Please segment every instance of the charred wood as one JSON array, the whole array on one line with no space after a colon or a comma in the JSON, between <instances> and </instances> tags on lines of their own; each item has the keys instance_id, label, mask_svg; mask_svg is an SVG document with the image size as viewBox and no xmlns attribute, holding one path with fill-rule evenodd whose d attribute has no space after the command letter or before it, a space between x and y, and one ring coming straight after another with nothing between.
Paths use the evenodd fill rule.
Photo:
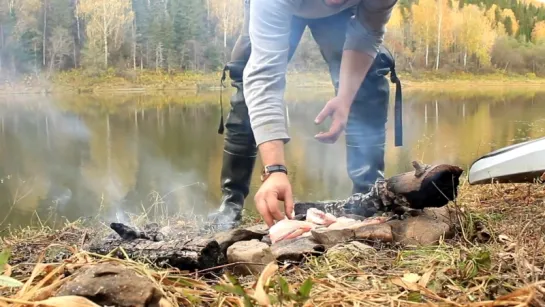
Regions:
<instances>
[{"instance_id":1,"label":"charred wood","mask_svg":"<svg viewBox=\"0 0 545 307\"><path fill-rule=\"evenodd\" d=\"M378 180L368 194L358 193L342 200L317 202L296 202L294 208L294 215L301 217L312 207L334 215L338 217L343 216L357 215L365 217L371 217L378 213L391 213L395 216L402 218L412 210L421 210L425 208L440 207L444 206L457 197L459 180L463 170L456 166L444 164L431 166L414 161L413 163L414 171L401 174L382 180Z\"/></svg>"}]
</instances>

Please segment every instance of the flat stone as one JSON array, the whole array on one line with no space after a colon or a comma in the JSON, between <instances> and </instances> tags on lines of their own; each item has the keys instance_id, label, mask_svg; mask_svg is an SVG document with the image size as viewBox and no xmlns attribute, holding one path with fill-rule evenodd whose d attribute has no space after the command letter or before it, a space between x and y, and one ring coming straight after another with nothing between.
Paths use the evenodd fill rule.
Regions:
<instances>
[{"instance_id":1,"label":"flat stone","mask_svg":"<svg viewBox=\"0 0 545 307\"><path fill-rule=\"evenodd\" d=\"M339 243L343 243L345 242L354 240L355 234L354 230L350 229L337 229L321 228L311 230L312 237L319 243L324 245L327 247L331 247Z\"/></svg>"},{"instance_id":2,"label":"flat stone","mask_svg":"<svg viewBox=\"0 0 545 307\"><path fill-rule=\"evenodd\" d=\"M72 280L60 287L55 296L79 296L84 297L101 306L136 307L159 307L162 299L164 299L162 292L147 278L139 275L134 271L123 266L106 263L91 265L83 267L75 272Z\"/></svg>"},{"instance_id":3,"label":"flat stone","mask_svg":"<svg viewBox=\"0 0 545 307\"><path fill-rule=\"evenodd\" d=\"M220 246L220 249L224 255L230 246L237 242L255 240L253 239L261 240L268 232L266 226L260 225L256 225L251 227L245 228L235 229L228 231L216 233L212 235L212 238L218 242Z\"/></svg>"},{"instance_id":4,"label":"flat stone","mask_svg":"<svg viewBox=\"0 0 545 307\"><path fill-rule=\"evenodd\" d=\"M318 242L311 236L302 236L297 238L285 240L274 243L271 247L272 252L274 256L277 261L286 261L299 262L303 260L307 256L316 255L321 255L326 251L326 247Z\"/></svg>"},{"instance_id":5,"label":"flat stone","mask_svg":"<svg viewBox=\"0 0 545 307\"><path fill-rule=\"evenodd\" d=\"M392 229L390 225L385 223L380 223L382 224L377 224L367 225L354 229L355 234L354 236L355 240L378 241L386 243L389 243L393 241Z\"/></svg>"},{"instance_id":6,"label":"flat stone","mask_svg":"<svg viewBox=\"0 0 545 307\"><path fill-rule=\"evenodd\" d=\"M434 245L438 243L442 237L446 239L452 238L454 234L453 230L454 222L454 217L446 206L439 208L426 208L420 215L408 217L404 220L392 220L387 223L392 226L393 241L405 245Z\"/></svg>"},{"instance_id":7,"label":"flat stone","mask_svg":"<svg viewBox=\"0 0 545 307\"><path fill-rule=\"evenodd\" d=\"M329 248L338 244L347 242L360 240L361 241L369 241L392 242L393 240L391 226L385 223L379 224L371 224L355 227L358 224L347 226L343 229L335 229L325 228L315 229L311 231L313 238L318 242Z\"/></svg>"},{"instance_id":8,"label":"flat stone","mask_svg":"<svg viewBox=\"0 0 545 307\"><path fill-rule=\"evenodd\" d=\"M265 267L266 265L275 260L275 258L270 248L266 243L260 242L256 239L253 240L236 242L227 248L227 259L228 263L245 262L249 264L238 264L231 267L231 270L238 275L259 275Z\"/></svg>"}]
</instances>

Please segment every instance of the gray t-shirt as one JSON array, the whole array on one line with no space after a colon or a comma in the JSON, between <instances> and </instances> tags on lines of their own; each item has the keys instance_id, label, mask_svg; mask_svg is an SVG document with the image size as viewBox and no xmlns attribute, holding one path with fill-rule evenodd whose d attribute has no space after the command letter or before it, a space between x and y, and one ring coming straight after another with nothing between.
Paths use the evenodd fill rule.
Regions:
<instances>
[{"instance_id":1,"label":"gray t-shirt","mask_svg":"<svg viewBox=\"0 0 545 307\"><path fill-rule=\"evenodd\" d=\"M272 140L282 140L287 143L290 139L287 132L284 103L283 99L286 81L285 77L288 60L290 28L290 22L293 15L305 18L320 18L330 16L346 9L356 6L356 14L348 24L344 49L364 52L375 58L383 39L386 25L390 18L392 10L398 0L349 0L340 7L330 7L324 4L323 0L250 0L250 8L249 33L252 49L250 57L244 71L244 95L248 108L251 123L257 145Z\"/></svg>"}]
</instances>

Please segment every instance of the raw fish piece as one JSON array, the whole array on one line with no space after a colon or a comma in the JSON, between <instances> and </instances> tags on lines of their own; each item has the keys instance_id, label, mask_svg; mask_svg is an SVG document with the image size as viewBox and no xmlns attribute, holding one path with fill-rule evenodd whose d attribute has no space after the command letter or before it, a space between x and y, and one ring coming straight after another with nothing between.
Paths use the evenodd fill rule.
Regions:
<instances>
[{"instance_id":1,"label":"raw fish piece","mask_svg":"<svg viewBox=\"0 0 545 307\"><path fill-rule=\"evenodd\" d=\"M309 222L311 222L318 225L323 225L327 227L328 226L336 222L337 218L333 215L329 213L327 213L327 214L320 210L315 208L311 208L307 210L306 219Z\"/></svg>"},{"instance_id":2,"label":"raw fish piece","mask_svg":"<svg viewBox=\"0 0 545 307\"><path fill-rule=\"evenodd\" d=\"M316 225L306 221L290 220L286 218L286 219L280 221L275 224L269 229L269 233L270 239L273 244L276 242L284 240L298 237L314 228Z\"/></svg>"}]
</instances>

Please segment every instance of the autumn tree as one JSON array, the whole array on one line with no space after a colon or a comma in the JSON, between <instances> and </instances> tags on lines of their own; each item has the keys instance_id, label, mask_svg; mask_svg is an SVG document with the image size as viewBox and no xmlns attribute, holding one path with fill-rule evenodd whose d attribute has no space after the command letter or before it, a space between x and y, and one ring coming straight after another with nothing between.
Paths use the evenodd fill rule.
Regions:
<instances>
[{"instance_id":1,"label":"autumn tree","mask_svg":"<svg viewBox=\"0 0 545 307\"><path fill-rule=\"evenodd\" d=\"M418 45L425 50L425 66L427 67L429 63L429 59L430 47L434 41L437 33L436 29L437 25L433 17L437 15L437 6L435 0L419 0L418 3L413 4L411 9L413 18L412 23L412 33L418 41Z\"/></svg>"},{"instance_id":2,"label":"autumn tree","mask_svg":"<svg viewBox=\"0 0 545 307\"><path fill-rule=\"evenodd\" d=\"M132 4L130 0L80 0L78 6L78 11L80 15L85 21L86 31L88 43L90 48L99 48L103 50L104 55L104 67L108 67L108 59L110 51L115 51L119 48L127 29L131 24L134 14L132 10Z\"/></svg>"},{"instance_id":3,"label":"autumn tree","mask_svg":"<svg viewBox=\"0 0 545 307\"><path fill-rule=\"evenodd\" d=\"M496 35L492 28L492 24L488 19L484 17L485 12L476 5L471 4L463 7L460 11L459 23L457 25L457 33L458 45L464 46L463 55L463 66L466 67L468 62L468 55L475 55L479 61L480 64L486 66L490 64L490 52L495 40Z\"/></svg>"},{"instance_id":4,"label":"autumn tree","mask_svg":"<svg viewBox=\"0 0 545 307\"><path fill-rule=\"evenodd\" d=\"M504 9L501 14L501 15L503 19L506 30L510 35L516 35L519 29L519 24L515 16L514 12L510 9Z\"/></svg>"},{"instance_id":5,"label":"autumn tree","mask_svg":"<svg viewBox=\"0 0 545 307\"><path fill-rule=\"evenodd\" d=\"M56 67L61 67L65 58L71 55L72 53L74 41L71 35L68 30L59 26L53 29L48 50L49 58L49 74L51 74Z\"/></svg>"},{"instance_id":6,"label":"autumn tree","mask_svg":"<svg viewBox=\"0 0 545 307\"><path fill-rule=\"evenodd\" d=\"M223 47L227 49L227 40L228 36L237 36L242 28L244 15L244 1L216 0L208 0L209 2L211 15L218 20L218 30L223 33Z\"/></svg>"},{"instance_id":7,"label":"autumn tree","mask_svg":"<svg viewBox=\"0 0 545 307\"><path fill-rule=\"evenodd\" d=\"M537 22L532 32L532 41L538 44L545 42L545 21L539 21L541 22Z\"/></svg>"}]
</instances>

